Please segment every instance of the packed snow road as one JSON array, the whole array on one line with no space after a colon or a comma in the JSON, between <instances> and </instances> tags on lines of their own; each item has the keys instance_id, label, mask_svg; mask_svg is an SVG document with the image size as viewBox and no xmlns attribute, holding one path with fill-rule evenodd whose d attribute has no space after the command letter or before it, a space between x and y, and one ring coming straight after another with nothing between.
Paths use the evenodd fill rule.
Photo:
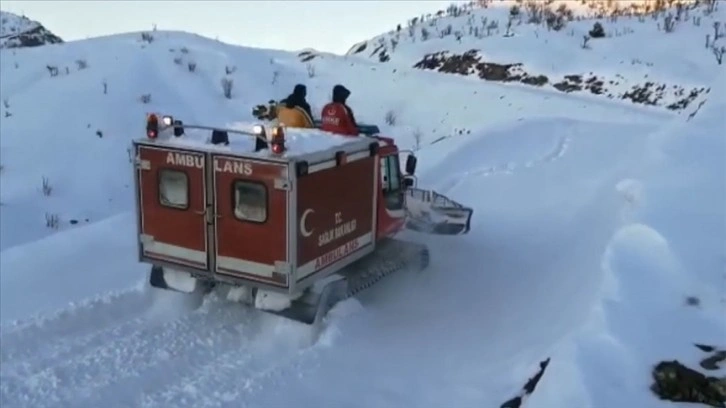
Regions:
<instances>
[{"instance_id":1,"label":"packed snow road","mask_svg":"<svg viewBox=\"0 0 726 408\"><path fill-rule=\"evenodd\" d=\"M538 119L475 135L451 149L420 181L420 185L438 185L454 198L475 208L471 235L460 237L427 237L405 234L429 243L432 253L432 267L421 274L406 272L393 275L369 291L331 311L331 323L318 343L310 347L307 327L211 297L196 311L190 299L174 293L131 289L102 300L76 306L52 317L3 326L0 336L0 405L13 407L220 406L280 406L288 404L292 394L301 406L404 406L435 407L450 404L453 395L459 407L497 406L518 389L552 345L582 321L599 289L601 255L616 225L622 204L614 188L631 161L637 158L642 140L651 125L609 124L557 119Z\"/></svg>"}]
</instances>

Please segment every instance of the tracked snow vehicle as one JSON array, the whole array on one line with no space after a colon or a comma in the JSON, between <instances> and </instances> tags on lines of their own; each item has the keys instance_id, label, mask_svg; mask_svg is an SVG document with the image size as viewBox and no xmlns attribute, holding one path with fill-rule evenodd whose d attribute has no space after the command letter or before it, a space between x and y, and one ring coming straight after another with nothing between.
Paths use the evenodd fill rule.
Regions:
<instances>
[{"instance_id":1,"label":"tracked snow vehicle","mask_svg":"<svg viewBox=\"0 0 726 408\"><path fill-rule=\"evenodd\" d=\"M468 233L472 210L436 193L415 188L416 157L411 153L407 156L404 175L399 166L399 150L392 139L380 136L376 126L361 126L361 137L344 137L313 129L297 129L256 125L235 125L225 128L185 124L169 116L148 114L145 137L133 141L139 260L152 265L149 280L153 287L189 293L204 292L221 285L227 288L227 297L275 314L316 326L334 304L372 285L387 275L405 267L427 268L430 253L425 245L392 238L408 224L415 230L448 235Z\"/></svg>"}]
</instances>

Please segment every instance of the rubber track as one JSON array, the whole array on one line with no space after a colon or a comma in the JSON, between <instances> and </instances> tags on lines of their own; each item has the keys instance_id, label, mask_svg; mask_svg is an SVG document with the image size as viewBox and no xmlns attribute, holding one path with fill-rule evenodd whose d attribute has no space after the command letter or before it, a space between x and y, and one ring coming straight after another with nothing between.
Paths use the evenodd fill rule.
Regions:
<instances>
[{"instance_id":1,"label":"rubber track","mask_svg":"<svg viewBox=\"0 0 726 408\"><path fill-rule=\"evenodd\" d=\"M362 291L371 287L387 276L411 265L415 265L419 271L424 269L428 266L429 258L428 250L424 245L392 239L388 239L381 242L375 253L349 269L339 273L347 283L347 289L343 297L336 300L338 302L354 296Z\"/></svg>"}]
</instances>

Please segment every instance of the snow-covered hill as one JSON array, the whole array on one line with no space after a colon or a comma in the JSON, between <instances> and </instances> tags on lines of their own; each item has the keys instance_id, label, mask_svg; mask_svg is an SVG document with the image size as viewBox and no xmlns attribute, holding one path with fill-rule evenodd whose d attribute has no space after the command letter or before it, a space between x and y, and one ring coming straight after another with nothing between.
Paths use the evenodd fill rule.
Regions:
<instances>
[{"instance_id":1,"label":"snow-covered hill","mask_svg":"<svg viewBox=\"0 0 726 408\"><path fill-rule=\"evenodd\" d=\"M722 67L707 59L692 60L693 81L711 90L678 114L666 109L652 109L621 101L421 71L410 66L313 52L301 54L237 47L186 33L162 31L119 35L44 47L0 51L0 97L3 101L0 133L0 405L16 407L199 407L284 406L497 407L517 394L542 361L549 361L534 394L525 403L525 407L669 407L649 390L652 365L675 358L697 371L703 356L693 342L726 348L726 249L726 183L724 101L726 81ZM253 120L254 106L286 96L296 83L305 83L314 113L327 101L333 84L342 83L352 91L350 102L359 121L378 124L402 146L417 149L421 186L431 187L475 208L470 235L440 238L405 234L432 247L432 268L417 276L403 272L335 308L320 342L307 346L307 329L212 297L195 311L182 295L148 290L147 267L136 262L131 165L127 149L132 137L143 137L144 114L150 111L168 112L186 121L214 125ZM654 65L673 66L692 48L691 37L678 31ZM555 53L549 64L587 64ZM223 96L222 78L233 82L230 98Z\"/></svg>"},{"instance_id":2,"label":"snow-covered hill","mask_svg":"<svg viewBox=\"0 0 726 408\"><path fill-rule=\"evenodd\" d=\"M48 30L39 23L24 16L20 16L4 11L0 11L0 49L5 48L33 47L48 44L63 43L62 39Z\"/></svg>"},{"instance_id":3,"label":"snow-covered hill","mask_svg":"<svg viewBox=\"0 0 726 408\"><path fill-rule=\"evenodd\" d=\"M700 99L708 89L726 48L726 10L716 2L708 1L661 2L639 1L618 2L592 1L532 1L496 0L452 7L438 14L418 17L390 32L353 46L347 54L395 65L469 76L490 81L510 82L545 88L553 91L582 93L681 111Z\"/></svg>"}]
</instances>

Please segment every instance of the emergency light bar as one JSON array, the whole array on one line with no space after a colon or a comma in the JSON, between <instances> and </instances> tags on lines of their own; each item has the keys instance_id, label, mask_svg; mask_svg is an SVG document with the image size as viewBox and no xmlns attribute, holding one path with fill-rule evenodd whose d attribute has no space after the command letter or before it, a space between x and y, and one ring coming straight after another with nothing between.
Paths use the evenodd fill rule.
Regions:
<instances>
[{"instance_id":1,"label":"emergency light bar","mask_svg":"<svg viewBox=\"0 0 726 408\"><path fill-rule=\"evenodd\" d=\"M228 129L208 126L189 124L185 124L180 120L176 120L172 115L159 115L150 112L147 116L147 137L150 139L158 139L159 133L173 127L176 138L184 135L184 129L209 130L216 134L224 134L224 139L227 139L227 134L231 133L255 137L256 142L255 147L255 151L266 150L269 146L268 142L272 142L272 152L277 155L282 154L285 150L284 130L279 125L272 128L272 137L268 140L266 128L262 125L254 125L251 131L236 129ZM161 125L159 122L159 116L161 116Z\"/></svg>"}]
</instances>

